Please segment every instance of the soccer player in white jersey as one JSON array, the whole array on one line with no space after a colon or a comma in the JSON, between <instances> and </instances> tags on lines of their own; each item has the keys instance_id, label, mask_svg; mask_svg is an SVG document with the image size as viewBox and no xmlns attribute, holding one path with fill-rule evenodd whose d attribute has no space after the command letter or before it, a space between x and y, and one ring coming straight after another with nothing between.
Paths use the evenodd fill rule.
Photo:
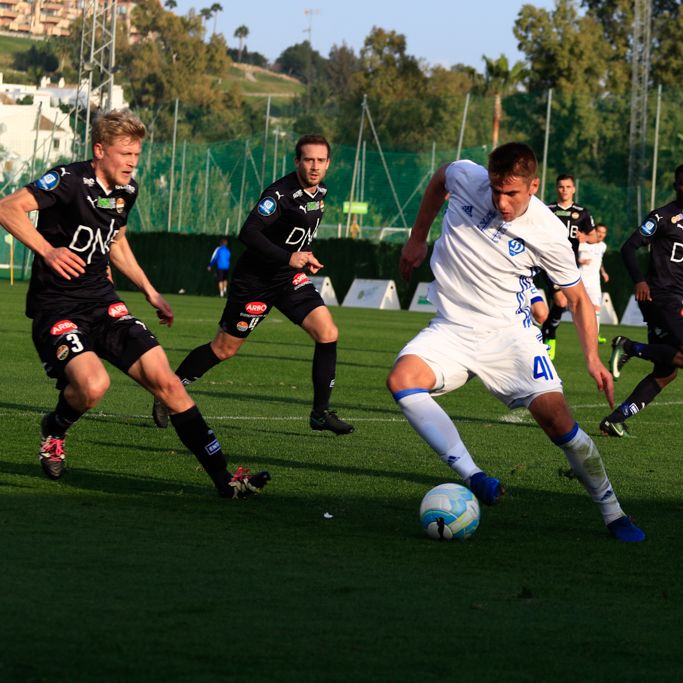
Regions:
<instances>
[{"instance_id":1,"label":"soccer player in white jersey","mask_svg":"<svg viewBox=\"0 0 683 683\"><path fill-rule=\"evenodd\" d=\"M605 338L599 335L600 321L600 313L602 302L601 278L608 283L609 277L603 265L603 259L606 249L605 239L607 232L607 227L603 224L596 224L596 242L583 242L579 244L578 259L582 280L590 299L594 306L598 331L598 342L602 344L606 342Z\"/></svg>"},{"instance_id":2,"label":"soccer player in white jersey","mask_svg":"<svg viewBox=\"0 0 683 683\"><path fill-rule=\"evenodd\" d=\"M552 280L560 285L571 306L589 374L613 406L613 380L598 356L594 310L583 286L573 252L561 223L535 195L539 186L535 154L526 144L508 143L492 151L487 169L467 161L455 162L437 169L426 190L409 238L401 253L400 274L405 280L425 259L430 228L448 193L448 204L440 238L436 241L430 264L435 277L428 295L438 312L428 325L401 350L386 383L411 426L464 481L484 504L494 504L505 491L500 481L482 471L475 463L452 421L432 397L462 387L473 376L477 375L491 393L509 407L526 406L544 431L564 452L567 460L599 509L611 536L621 541L642 541L646 535L623 513L594 443L574 420L562 392L562 384L530 315L527 292L538 269L544 269Z\"/></svg>"}]
</instances>

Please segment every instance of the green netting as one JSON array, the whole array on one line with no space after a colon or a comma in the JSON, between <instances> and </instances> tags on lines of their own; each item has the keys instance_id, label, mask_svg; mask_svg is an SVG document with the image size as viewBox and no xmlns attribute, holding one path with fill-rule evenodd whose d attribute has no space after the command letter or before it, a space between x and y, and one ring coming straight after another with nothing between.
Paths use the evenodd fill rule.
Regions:
<instances>
[{"instance_id":1,"label":"green netting","mask_svg":"<svg viewBox=\"0 0 683 683\"><path fill-rule=\"evenodd\" d=\"M130 230L149 232L163 231L189 233L236 234L264 187L283 174L293 170L293 153L289 150L274 160L272 154L263 158L263 148L240 141L217 144L185 144L177 146L172 195L170 189L171 183L172 149L170 145L147 146L137 176L142 188L134 213L129 220ZM368 203L368 213L357 218L365 236L377 236L385 228L409 228L417 211L424 187L435 167L453 159L455 148L437 148L421 154L383 150L388 176L378 150L367 149L360 162L354 199ZM341 232L346 233L347 216L343 211L343 203L349 200L356 151L354 147L338 145L333 148L333 158L326 180L329 190L325 214L325 224L319 233L322 238L336 236ZM484 164L488 150L485 146L464 150L462 156ZM399 233L404 240L406 234L384 230L387 238ZM391 188L392 182L399 200L395 199Z\"/></svg>"},{"instance_id":2,"label":"green netting","mask_svg":"<svg viewBox=\"0 0 683 683\"><path fill-rule=\"evenodd\" d=\"M332 163L326 179L329 189L324 223L317 234L323 239L348 236L348 220L342 204L350 199L361 109L324 108L307 114L302 101L273 101L267 146L263 134L225 142L191 143L179 137L174 154L171 143L146 141L137 175L142 191L128 224L131 232L165 232L189 234L236 234L264 186L293 169L293 143L303 131L322 130L332 142ZM558 173L573 173L577 180L577 201L589 208L596 220L608 224L608 245L617 249L653 204L657 207L671 200L673 169L683 161L683 112L679 107L680 90L666 89L662 92L654 199L652 195L652 168L654 161L656 91L649 92L647 139L638 185L628 187L630 96L553 93L547 167L539 170L545 177L545 191L541 198L547 202L554 200L554 181ZM428 120L410 119L418 115L408 100L391 104L368 101L390 179L386 173L379 146L366 121L353 200L368 203L368 214L355 217L361 229L360 237L374 241L402 242L416 214L426 182L435 168L456 158L458 138L463 131L462 157L485 165L491 142L494 97L472 96L469 101L466 127L461 131L465 98L444 95L431 98L421 112L434 113ZM548 92L515 93L504 98L499 143L516 140L528 142L542 159ZM9 246L0 242L0 277L8 277ZM15 276L20 277L28 259L21 246L17 246ZM261 110L255 105L251 130L265 124L265 100ZM6 179L5 191L29 181L30 177ZM188 131L187 123L182 108L178 131ZM441 220L436 220L430 237L437 237ZM36 161L35 178L43 171L40 161Z\"/></svg>"}]
</instances>

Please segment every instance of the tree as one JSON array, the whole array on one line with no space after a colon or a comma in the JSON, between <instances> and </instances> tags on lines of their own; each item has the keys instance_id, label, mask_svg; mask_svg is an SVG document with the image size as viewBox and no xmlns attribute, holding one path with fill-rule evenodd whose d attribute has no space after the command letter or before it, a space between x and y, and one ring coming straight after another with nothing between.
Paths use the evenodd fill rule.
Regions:
<instances>
[{"instance_id":1,"label":"tree","mask_svg":"<svg viewBox=\"0 0 683 683\"><path fill-rule=\"evenodd\" d=\"M280 71L296 78L306 83L312 83L324 77L326 61L317 51L312 49L308 40L304 41L291 46L285 49L276 60L276 66Z\"/></svg>"},{"instance_id":2,"label":"tree","mask_svg":"<svg viewBox=\"0 0 683 683\"><path fill-rule=\"evenodd\" d=\"M213 33L214 35L216 32L216 28L217 14L223 11L222 5L218 3L213 3L210 8L209 8L212 14L214 20Z\"/></svg>"},{"instance_id":3,"label":"tree","mask_svg":"<svg viewBox=\"0 0 683 683\"><path fill-rule=\"evenodd\" d=\"M186 118L190 128L180 132L189 133L200 139L230 136L241 127L242 103L237 91L226 91L224 84L230 63L224 38L221 34L214 34L208 42L203 42L204 30L202 16L190 11L187 16L179 17L163 9L158 0L139 0L133 15L133 21L146 38L120 51L118 56L122 74L129 80L125 85L131 106L156 116L156 130L162 137L170 133L172 122L172 103L177 97L185 112L195 112Z\"/></svg>"},{"instance_id":4,"label":"tree","mask_svg":"<svg viewBox=\"0 0 683 683\"><path fill-rule=\"evenodd\" d=\"M59 60L51 45L45 42L41 42L30 46L28 50L16 54L14 60L14 67L19 70L27 72L31 80L34 84L39 85L43 76L56 72L59 67Z\"/></svg>"},{"instance_id":5,"label":"tree","mask_svg":"<svg viewBox=\"0 0 683 683\"><path fill-rule=\"evenodd\" d=\"M354 79L360 68L360 61L352 49L344 43L340 46L334 44L330 50L324 72L327 83L332 97L343 96L343 94L352 90Z\"/></svg>"},{"instance_id":6,"label":"tree","mask_svg":"<svg viewBox=\"0 0 683 683\"><path fill-rule=\"evenodd\" d=\"M238 61L241 62L242 60L242 55L245 41L249 34L249 28L245 25L241 25L237 27L234 33L234 37L238 39L239 43L239 57Z\"/></svg>"},{"instance_id":7,"label":"tree","mask_svg":"<svg viewBox=\"0 0 683 683\"><path fill-rule=\"evenodd\" d=\"M343 100L344 115L340 117L340 135L348 142L355 141L362 97L366 95L379 138L394 147L421 148L427 141L431 142L441 136L444 110L429 91L427 74L418 60L407 52L407 43L404 35L377 27L373 27L360 52L359 67L353 79L353 87Z\"/></svg>"},{"instance_id":8,"label":"tree","mask_svg":"<svg viewBox=\"0 0 683 683\"><path fill-rule=\"evenodd\" d=\"M522 62L517 62L510 69L507 57L501 55L498 59L494 60L483 55L485 64L484 85L485 93L494 97L494 111L492 129L492 144L494 148L498 145L499 133L503 109L502 104L502 97L514 91L526 76L526 68Z\"/></svg>"}]
</instances>

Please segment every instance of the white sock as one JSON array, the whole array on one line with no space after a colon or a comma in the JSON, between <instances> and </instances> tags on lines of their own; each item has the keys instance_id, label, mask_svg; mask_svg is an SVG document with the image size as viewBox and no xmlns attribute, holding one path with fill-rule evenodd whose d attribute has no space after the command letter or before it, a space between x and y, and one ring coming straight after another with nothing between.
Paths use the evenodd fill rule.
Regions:
<instances>
[{"instance_id":1,"label":"white sock","mask_svg":"<svg viewBox=\"0 0 683 683\"><path fill-rule=\"evenodd\" d=\"M482 471L474 463L453 422L428 392L421 392L401 397L397 402L399 407L412 427L432 448L447 465L461 476L466 481L473 475Z\"/></svg>"},{"instance_id":2,"label":"white sock","mask_svg":"<svg viewBox=\"0 0 683 683\"><path fill-rule=\"evenodd\" d=\"M563 451L569 463L577 476L593 500L598 506L606 525L624 515L607 475L600 455L597 448L591 438L576 424L575 432L567 442L557 444Z\"/></svg>"},{"instance_id":3,"label":"white sock","mask_svg":"<svg viewBox=\"0 0 683 683\"><path fill-rule=\"evenodd\" d=\"M596 315L597 331L598 336L599 336L600 328L600 311L596 311Z\"/></svg>"}]
</instances>

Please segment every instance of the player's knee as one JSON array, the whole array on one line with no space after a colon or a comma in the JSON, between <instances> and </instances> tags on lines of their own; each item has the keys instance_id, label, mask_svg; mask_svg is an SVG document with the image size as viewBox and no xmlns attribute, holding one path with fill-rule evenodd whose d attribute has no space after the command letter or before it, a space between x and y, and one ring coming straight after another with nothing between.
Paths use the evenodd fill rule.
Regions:
<instances>
[{"instance_id":1,"label":"player's knee","mask_svg":"<svg viewBox=\"0 0 683 683\"><path fill-rule=\"evenodd\" d=\"M330 323L319 329L312 331L311 335L317 343L335 343L338 339L338 328L334 323Z\"/></svg>"},{"instance_id":2,"label":"player's knee","mask_svg":"<svg viewBox=\"0 0 683 683\"><path fill-rule=\"evenodd\" d=\"M656 365L652 373L661 390L662 389L676 379L678 372L678 368L669 365L663 366L658 366Z\"/></svg>"},{"instance_id":3,"label":"player's knee","mask_svg":"<svg viewBox=\"0 0 683 683\"><path fill-rule=\"evenodd\" d=\"M211 343L211 349L216 356L221 361L226 360L236 355L240 347L243 340L240 340L240 343L236 344L230 339L219 338Z\"/></svg>"},{"instance_id":4,"label":"player's knee","mask_svg":"<svg viewBox=\"0 0 683 683\"><path fill-rule=\"evenodd\" d=\"M410 388L421 387L422 383L420 378L414 373L410 372L408 368L402 367L400 364L393 367L387 378L386 383L387 388L392 394Z\"/></svg>"},{"instance_id":5,"label":"player's knee","mask_svg":"<svg viewBox=\"0 0 683 683\"><path fill-rule=\"evenodd\" d=\"M177 402L178 398L185 396L187 393L184 386L178 376L171 372L158 378L152 390L155 395L167 405L171 405Z\"/></svg>"},{"instance_id":6,"label":"player's knee","mask_svg":"<svg viewBox=\"0 0 683 683\"><path fill-rule=\"evenodd\" d=\"M78 383L77 390L83 406L88 410L96 406L106 393L110 385L110 378L106 372L92 374Z\"/></svg>"}]
</instances>

